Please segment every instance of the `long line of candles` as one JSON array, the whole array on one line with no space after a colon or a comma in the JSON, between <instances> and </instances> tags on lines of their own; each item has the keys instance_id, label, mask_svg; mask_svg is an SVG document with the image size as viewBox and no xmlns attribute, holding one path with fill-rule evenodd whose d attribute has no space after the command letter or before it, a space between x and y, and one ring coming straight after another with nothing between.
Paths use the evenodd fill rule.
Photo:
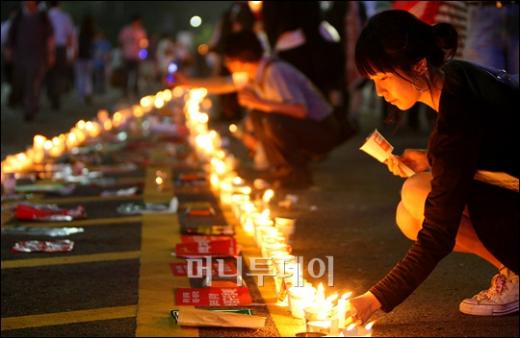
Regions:
<instances>
[{"instance_id":1,"label":"long line of candles","mask_svg":"<svg viewBox=\"0 0 520 338\"><path fill-rule=\"evenodd\" d=\"M221 203L229 207L245 232L254 238L264 258L270 261L269 265L275 280L275 286L280 306L289 306L292 315L297 318L305 318L307 331L320 331L331 335L358 336L371 336L373 322L363 326L353 323L348 324L345 319L351 310L348 301L352 293L348 292L339 297L337 293L327 297L322 283L316 288L304 279L302 262L291 254L291 248L288 242L288 236L294 229L294 220L276 217L273 221L269 207L269 203L276 193L268 188L259 200L251 200L252 188L235 172L235 157L222 148L220 135L215 131L208 128L209 115L201 110L201 104L207 94L205 89L195 89L190 91L184 108L188 127L190 131L190 142L201 159L207 163L206 167L212 189L219 195Z\"/></svg>"}]
</instances>

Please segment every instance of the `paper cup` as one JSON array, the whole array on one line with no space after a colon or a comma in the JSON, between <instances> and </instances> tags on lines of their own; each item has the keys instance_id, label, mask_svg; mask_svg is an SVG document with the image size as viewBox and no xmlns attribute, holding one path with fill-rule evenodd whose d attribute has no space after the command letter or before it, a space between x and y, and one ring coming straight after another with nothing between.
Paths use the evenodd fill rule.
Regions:
<instances>
[{"instance_id":1,"label":"paper cup","mask_svg":"<svg viewBox=\"0 0 520 338\"><path fill-rule=\"evenodd\" d=\"M296 220L288 218L276 217L275 220L275 226L283 235L287 240L291 239L294 233Z\"/></svg>"},{"instance_id":2,"label":"paper cup","mask_svg":"<svg viewBox=\"0 0 520 338\"><path fill-rule=\"evenodd\" d=\"M307 286L303 287L293 286L288 289L288 304L292 317L299 318L303 319L305 317L304 310L305 308L310 306L314 298L315 291L313 287Z\"/></svg>"},{"instance_id":3,"label":"paper cup","mask_svg":"<svg viewBox=\"0 0 520 338\"><path fill-rule=\"evenodd\" d=\"M234 72L236 73L232 73L232 80L235 87L239 90L243 89L247 85L249 81L249 77L247 73L248 72Z\"/></svg>"}]
</instances>

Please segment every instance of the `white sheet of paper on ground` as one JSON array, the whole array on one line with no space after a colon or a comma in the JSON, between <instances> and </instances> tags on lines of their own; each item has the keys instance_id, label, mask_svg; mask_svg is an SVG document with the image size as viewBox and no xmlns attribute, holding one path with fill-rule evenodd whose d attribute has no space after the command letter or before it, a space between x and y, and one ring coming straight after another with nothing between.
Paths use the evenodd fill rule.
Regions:
<instances>
[{"instance_id":1,"label":"white sheet of paper on ground","mask_svg":"<svg viewBox=\"0 0 520 338\"><path fill-rule=\"evenodd\" d=\"M177 213L179 203L177 197L173 197L170 201L168 206L166 207L160 204L156 204L148 203L146 205L146 209L142 211L143 214L148 213Z\"/></svg>"},{"instance_id":2,"label":"white sheet of paper on ground","mask_svg":"<svg viewBox=\"0 0 520 338\"><path fill-rule=\"evenodd\" d=\"M138 191L138 187L131 187L129 188L116 190L112 190L102 191L101 196L105 197L114 196L131 196L135 195Z\"/></svg>"},{"instance_id":3,"label":"white sheet of paper on ground","mask_svg":"<svg viewBox=\"0 0 520 338\"><path fill-rule=\"evenodd\" d=\"M234 327L241 328L249 328L256 329L265 327L266 317L251 315L247 315L232 313L219 312L197 309L186 308L179 311L178 324L182 326L207 327L221 327L230 328Z\"/></svg>"},{"instance_id":4,"label":"white sheet of paper on ground","mask_svg":"<svg viewBox=\"0 0 520 338\"><path fill-rule=\"evenodd\" d=\"M369 136L364 143L359 149L363 151L374 158L382 163L384 163L390 156L394 156L392 152L394 148L379 132L376 128ZM403 163L399 161L399 168L409 177L414 175L416 173L414 171Z\"/></svg>"}]
</instances>

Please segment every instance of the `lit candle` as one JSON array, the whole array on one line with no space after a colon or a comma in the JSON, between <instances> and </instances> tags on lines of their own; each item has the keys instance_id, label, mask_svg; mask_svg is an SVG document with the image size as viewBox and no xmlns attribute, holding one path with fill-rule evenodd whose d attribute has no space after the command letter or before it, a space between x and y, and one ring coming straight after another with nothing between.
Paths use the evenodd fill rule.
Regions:
<instances>
[{"instance_id":1,"label":"lit candle","mask_svg":"<svg viewBox=\"0 0 520 338\"><path fill-rule=\"evenodd\" d=\"M42 135L35 135L33 138L33 146L36 150L37 149L43 150L44 144L46 140L46 137Z\"/></svg>"},{"instance_id":2,"label":"lit candle","mask_svg":"<svg viewBox=\"0 0 520 338\"><path fill-rule=\"evenodd\" d=\"M85 130L87 133L89 137L93 138L97 137L100 133L101 132L101 128L99 124L97 122L87 121L85 125Z\"/></svg>"},{"instance_id":3,"label":"lit candle","mask_svg":"<svg viewBox=\"0 0 520 338\"><path fill-rule=\"evenodd\" d=\"M156 182L157 188L160 192L161 191L164 189L165 185L165 180L167 176L168 175L164 172L160 170L157 170L156 173L155 184Z\"/></svg>"},{"instance_id":4,"label":"lit candle","mask_svg":"<svg viewBox=\"0 0 520 338\"><path fill-rule=\"evenodd\" d=\"M150 109L152 107L154 100L155 99L151 96L146 96L142 98L141 97L139 104L140 102L141 107L145 109L146 110Z\"/></svg>"},{"instance_id":5,"label":"lit candle","mask_svg":"<svg viewBox=\"0 0 520 338\"><path fill-rule=\"evenodd\" d=\"M371 337L373 334L373 325L376 323L373 321L363 326L361 326L356 323L353 323L348 326L346 330L343 331L344 336L347 337Z\"/></svg>"},{"instance_id":6,"label":"lit candle","mask_svg":"<svg viewBox=\"0 0 520 338\"><path fill-rule=\"evenodd\" d=\"M262 199L264 207L266 208L268 207L270 202L274 196L275 194L273 190L271 189L267 189L263 194Z\"/></svg>"},{"instance_id":7,"label":"lit candle","mask_svg":"<svg viewBox=\"0 0 520 338\"><path fill-rule=\"evenodd\" d=\"M247 72L236 72L232 73L232 80L235 87L239 90L243 89L248 84L249 80L249 76Z\"/></svg>"},{"instance_id":8,"label":"lit candle","mask_svg":"<svg viewBox=\"0 0 520 338\"><path fill-rule=\"evenodd\" d=\"M99 122L103 123L108 120L109 120L109 114L107 110L103 109L101 110L99 110L97 114L97 118Z\"/></svg>"},{"instance_id":9,"label":"lit candle","mask_svg":"<svg viewBox=\"0 0 520 338\"><path fill-rule=\"evenodd\" d=\"M344 294L343 294L339 300L338 301L337 309L338 327L341 330L345 328L345 319L347 312L347 300L351 297L352 293L353 292L348 292Z\"/></svg>"},{"instance_id":10,"label":"lit candle","mask_svg":"<svg viewBox=\"0 0 520 338\"><path fill-rule=\"evenodd\" d=\"M52 140L52 146L49 150L49 154L53 157L58 157L62 155L65 151L65 140L62 138L58 137L54 137Z\"/></svg>"},{"instance_id":11,"label":"lit candle","mask_svg":"<svg viewBox=\"0 0 520 338\"><path fill-rule=\"evenodd\" d=\"M133 115L138 118L142 117L144 114L144 112L141 106L139 105L134 105L132 111L133 109Z\"/></svg>"},{"instance_id":12,"label":"lit candle","mask_svg":"<svg viewBox=\"0 0 520 338\"><path fill-rule=\"evenodd\" d=\"M165 103L163 98L162 97L162 96L157 95L157 96L154 101L154 105L156 109L160 109L163 108Z\"/></svg>"},{"instance_id":13,"label":"lit candle","mask_svg":"<svg viewBox=\"0 0 520 338\"><path fill-rule=\"evenodd\" d=\"M306 285L302 287L296 286L291 286L288 290L288 304L292 317L304 319L304 309L312 305L315 295L316 289L310 285Z\"/></svg>"},{"instance_id":14,"label":"lit candle","mask_svg":"<svg viewBox=\"0 0 520 338\"><path fill-rule=\"evenodd\" d=\"M117 128L118 127L123 123L124 116L123 115L121 112L117 111L118 112L115 112L112 118L112 126Z\"/></svg>"},{"instance_id":15,"label":"lit candle","mask_svg":"<svg viewBox=\"0 0 520 338\"><path fill-rule=\"evenodd\" d=\"M109 119L103 122L103 127L105 130L106 131L110 131L112 128L112 121Z\"/></svg>"},{"instance_id":16,"label":"lit candle","mask_svg":"<svg viewBox=\"0 0 520 338\"><path fill-rule=\"evenodd\" d=\"M288 218L276 217L275 220L275 226L285 238L288 242L291 239L294 233L295 229L295 224L296 220Z\"/></svg>"}]
</instances>

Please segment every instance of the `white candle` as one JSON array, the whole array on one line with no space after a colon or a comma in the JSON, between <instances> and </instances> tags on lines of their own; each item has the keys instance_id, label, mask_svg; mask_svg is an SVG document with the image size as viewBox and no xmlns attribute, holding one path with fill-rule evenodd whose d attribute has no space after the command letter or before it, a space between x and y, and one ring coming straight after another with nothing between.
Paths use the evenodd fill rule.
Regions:
<instances>
[{"instance_id":1,"label":"white candle","mask_svg":"<svg viewBox=\"0 0 520 338\"><path fill-rule=\"evenodd\" d=\"M290 287L288 291L288 302L290 311L292 316L296 318L304 318L304 308L309 307L312 303L314 299L315 294L315 290L311 285L307 285L303 287L294 286Z\"/></svg>"},{"instance_id":2,"label":"white candle","mask_svg":"<svg viewBox=\"0 0 520 338\"><path fill-rule=\"evenodd\" d=\"M345 319L347 311L347 301L350 297L352 294L352 292L348 292L344 294L343 294L341 298L338 301L337 309L338 325L339 329L344 329L345 327Z\"/></svg>"},{"instance_id":3,"label":"white candle","mask_svg":"<svg viewBox=\"0 0 520 338\"><path fill-rule=\"evenodd\" d=\"M247 72L236 72L232 73L232 78L234 86L239 90L243 89L247 84L249 81L249 76Z\"/></svg>"},{"instance_id":4,"label":"white candle","mask_svg":"<svg viewBox=\"0 0 520 338\"><path fill-rule=\"evenodd\" d=\"M348 326L346 330L343 331L345 337L371 337L373 333L373 332L372 328L375 322L374 321L369 323L364 326L357 325L357 323L353 323Z\"/></svg>"}]
</instances>

